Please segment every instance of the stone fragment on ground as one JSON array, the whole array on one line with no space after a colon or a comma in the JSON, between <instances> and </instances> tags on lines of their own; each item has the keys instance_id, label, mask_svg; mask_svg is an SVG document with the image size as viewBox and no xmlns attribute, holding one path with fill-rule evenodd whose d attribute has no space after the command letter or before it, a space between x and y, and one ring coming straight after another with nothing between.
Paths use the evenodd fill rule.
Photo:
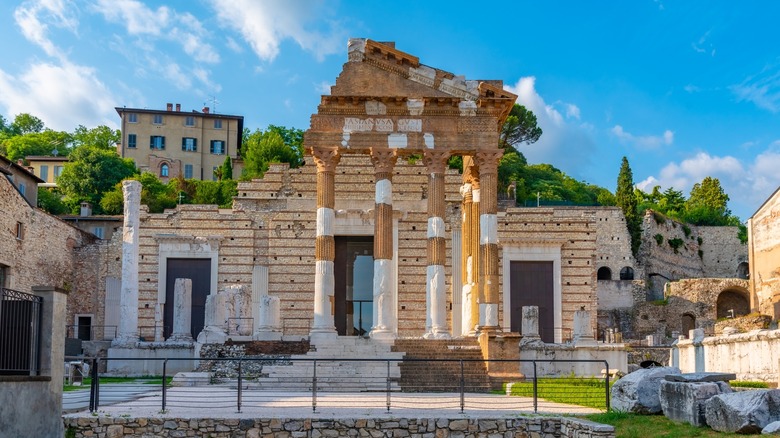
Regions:
<instances>
[{"instance_id":1,"label":"stone fragment on ground","mask_svg":"<svg viewBox=\"0 0 780 438\"><path fill-rule=\"evenodd\" d=\"M680 375L667 376L666 380L661 382L659 396L663 412L666 417L674 421L689 423L697 427L706 426L704 403L712 397L720 394L734 392L726 382L701 382L669 381L669 377L676 378Z\"/></svg>"},{"instance_id":2,"label":"stone fragment on ground","mask_svg":"<svg viewBox=\"0 0 780 438\"><path fill-rule=\"evenodd\" d=\"M780 420L780 390L753 390L714 396L705 402L705 415L706 423L715 431L746 434L761 432L764 427L773 422Z\"/></svg>"},{"instance_id":3,"label":"stone fragment on ground","mask_svg":"<svg viewBox=\"0 0 780 438\"><path fill-rule=\"evenodd\" d=\"M666 376L672 374L681 374L678 367L655 367L654 368L642 369L630 373L616 382L613 386L611 392L612 401L611 405L612 409L640 414L660 414L662 410L659 393L661 383Z\"/></svg>"},{"instance_id":4,"label":"stone fragment on ground","mask_svg":"<svg viewBox=\"0 0 780 438\"><path fill-rule=\"evenodd\" d=\"M674 374L666 376L665 380L673 382L686 382L690 383L699 382L727 382L732 380L736 380L736 374L732 373L704 372L699 372L697 373L692 373Z\"/></svg>"},{"instance_id":5,"label":"stone fragment on ground","mask_svg":"<svg viewBox=\"0 0 780 438\"><path fill-rule=\"evenodd\" d=\"M770 435L780 435L780 421L775 421L771 423L770 423L762 429L761 434Z\"/></svg>"}]
</instances>

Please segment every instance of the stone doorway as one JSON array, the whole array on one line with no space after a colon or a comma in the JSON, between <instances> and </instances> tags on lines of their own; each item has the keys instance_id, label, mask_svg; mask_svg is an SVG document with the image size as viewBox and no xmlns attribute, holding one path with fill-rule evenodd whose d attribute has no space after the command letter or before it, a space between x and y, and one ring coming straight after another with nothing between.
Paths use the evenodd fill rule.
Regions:
<instances>
[{"instance_id":1,"label":"stone doorway","mask_svg":"<svg viewBox=\"0 0 780 438\"><path fill-rule=\"evenodd\" d=\"M522 306L538 306L539 312L539 330L541 339L548 343L555 343L554 309L553 270L553 261L511 261L510 269L511 332L521 332L522 316Z\"/></svg>"},{"instance_id":2,"label":"stone doorway","mask_svg":"<svg viewBox=\"0 0 780 438\"><path fill-rule=\"evenodd\" d=\"M750 306L747 291L736 289L726 289L718 295L716 306L716 316L718 319L725 318L730 318L747 315L750 311Z\"/></svg>"},{"instance_id":3,"label":"stone doorway","mask_svg":"<svg viewBox=\"0 0 780 438\"><path fill-rule=\"evenodd\" d=\"M334 315L336 330L339 336L356 336L367 337L373 325L373 286L374 260L373 256L374 240L373 236L335 236L334 284Z\"/></svg>"},{"instance_id":4,"label":"stone doorway","mask_svg":"<svg viewBox=\"0 0 780 438\"><path fill-rule=\"evenodd\" d=\"M172 333L174 318L174 287L176 278L188 278L192 280L191 320L191 335L195 340L204 327L206 299L210 292L211 282L211 259L177 258L168 258L166 270L165 301L163 325L163 335L166 340Z\"/></svg>"}]
</instances>

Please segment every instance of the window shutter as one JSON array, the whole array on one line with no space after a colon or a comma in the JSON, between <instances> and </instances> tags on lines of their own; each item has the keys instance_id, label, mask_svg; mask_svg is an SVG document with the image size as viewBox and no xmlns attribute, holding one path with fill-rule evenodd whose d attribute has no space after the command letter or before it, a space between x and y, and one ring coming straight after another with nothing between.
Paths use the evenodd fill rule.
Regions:
<instances>
[{"instance_id":1,"label":"window shutter","mask_svg":"<svg viewBox=\"0 0 780 438\"><path fill-rule=\"evenodd\" d=\"M181 143L182 151L186 151L186 138L183 137L182 140L182 145Z\"/></svg>"}]
</instances>

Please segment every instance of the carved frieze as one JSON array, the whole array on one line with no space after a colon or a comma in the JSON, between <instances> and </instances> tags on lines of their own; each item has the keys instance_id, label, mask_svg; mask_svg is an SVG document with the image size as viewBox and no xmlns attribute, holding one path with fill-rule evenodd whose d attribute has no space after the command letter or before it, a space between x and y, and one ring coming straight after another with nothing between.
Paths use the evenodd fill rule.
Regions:
<instances>
[{"instance_id":1,"label":"carved frieze","mask_svg":"<svg viewBox=\"0 0 780 438\"><path fill-rule=\"evenodd\" d=\"M488 117L465 117L458 120L458 133L467 132L497 132L497 122L495 119Z\"/></svg>"}]
</instances>

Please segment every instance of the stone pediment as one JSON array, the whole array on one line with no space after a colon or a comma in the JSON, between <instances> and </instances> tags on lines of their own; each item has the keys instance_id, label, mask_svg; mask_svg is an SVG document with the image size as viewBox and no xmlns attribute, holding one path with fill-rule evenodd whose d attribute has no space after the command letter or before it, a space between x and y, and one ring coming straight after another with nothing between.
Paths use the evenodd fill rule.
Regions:
<instances>
[{"instance_id":1,"label":"stone pediment","mask_svg":"<svg viewBox=\"0 0 780 438\"><path fill-rule=\"evenodd\" d=\"M446 71L424 65L414 56L396 49L393 43L381 43L367 39L351 39L349 43L348 58L329 95L323 96L317 113L312 116L310 129L306 132L305 141L307 148L316 147L338 148L344 153L363 153L373 147L388 147L398 149L400 153L416 153L429 149L446 149L456 153L470 153L477 150L496 149L498 142L498 134L516 99L515 95L503 90L503 83L499 80L486 81L470 80Z\"/></svg>"}]
</instances>

